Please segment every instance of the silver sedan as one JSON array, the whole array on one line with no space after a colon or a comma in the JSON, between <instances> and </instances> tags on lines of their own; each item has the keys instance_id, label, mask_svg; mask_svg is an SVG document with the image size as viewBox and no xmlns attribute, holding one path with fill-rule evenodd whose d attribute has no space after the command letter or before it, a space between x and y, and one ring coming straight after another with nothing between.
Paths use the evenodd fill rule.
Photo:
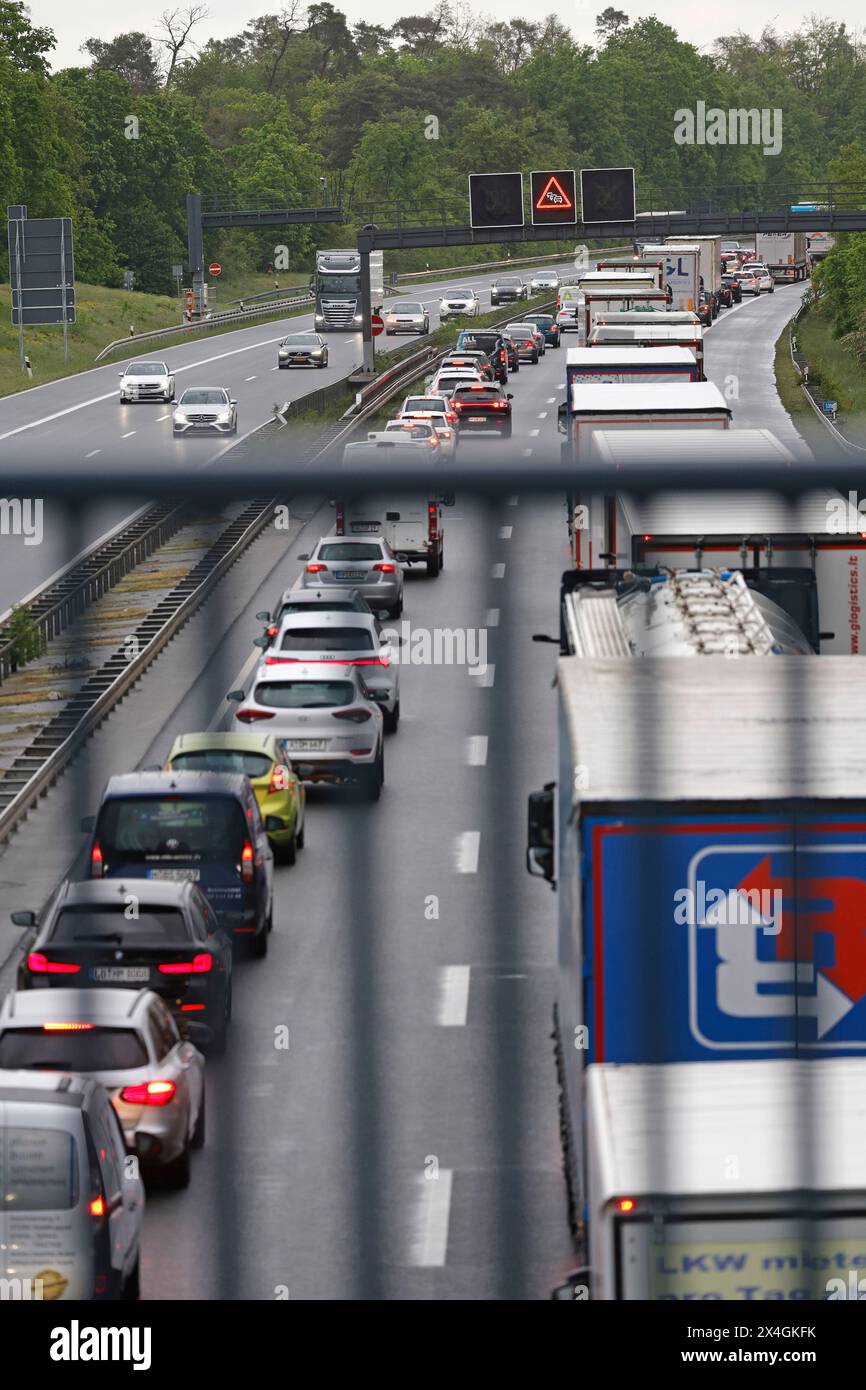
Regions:
<instances>
[{"instance_id":1,"label":"silver sedan","mask_svg":"<svg viewBox=\"0 0 866 1390\"><path fill-rule=\"evenodd\" d=\"M371 536L366 539L330 536L320 539L311 553L297 557L307 563L300 580L303 588L328 589L332 587L342 587L357 590L375 611L387 609L390 617L399 617L403 609L403 573L397 557L382 536Z\"/></svg>"},{"instance_id":2,"label":"silver sedan","mask_svg":"<svg viewBox=\"0 0 866 1390\"><path fill-rule=\"evenodd\" d=\"M210 387L188 387L181 396L175 409L173 419L173 432L175 436L191 433L205 433L211 431L221 434L237 434L237 401L230 397L229 391L224 388Z\"/></svg>"},{"instance_id":3,"label":"silver sedan","mask_svg":"<svg viewBox=\"0 0 866 1390\"><path fill-rule=\"evenodd\" d=\"M0 1069L51 1070L89 1076L103 1085L109 1093L128 1144L137 1154L145 1173L156 1173L176 1187L186 1186L190 1175L190 1151L205 1144L204 1056L189 1042L182 1040L169 1009L158 995L147 989L134 992L124 988L13 991L7 995L0 1010Z\"/></svg>"},{"instance_id":4,"label":"silver sedan","mask_svg":"<svg viewBox=\"0 0 866 1390\"><path fill-rule=\"evenodd\" d=\"M413 301L398 301L389 305L384 313L385 331L388 336L403 333L425 334L429 332L429 315L423 303Z\"/></svg>"}]
</instances>

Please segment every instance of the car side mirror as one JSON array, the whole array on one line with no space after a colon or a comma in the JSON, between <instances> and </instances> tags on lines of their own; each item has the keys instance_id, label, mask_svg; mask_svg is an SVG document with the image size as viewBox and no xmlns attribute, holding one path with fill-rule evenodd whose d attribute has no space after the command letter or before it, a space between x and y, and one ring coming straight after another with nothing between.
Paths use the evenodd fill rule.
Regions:
<instances>
[{"instance_id":1,"label":"car side mirror","mask_svg":"<svg viewBox=\"0 0 866 1390\"><path fill-rule=\"evenodd\" d=\"M455 505L455 495L451 493L440 495L439 501L440 505L450 507Z\"/></svg>"},{"instance_id":2,"label":"car side mirror","mask_svg":"<svg viewBox=\"0 0 866 1390\"><path fill-rule=\"evenodd\" d=\"M36 916L35 912L28 910L20 910L10 914L11 920L14 925L24 928L36 926Z\"/></svg>"},{"instance_id":3,"label":"car side mirror","mask_svg":"<svg viewBox=\"0 0 866 1390\"><path fill-rule=\"evenodd\" d=\"M509 401L513 399L513 393L506 393L506 397Z\"/></svg>"},{"instance_id":4,"label":"car side mirror","mask_svg":"<svg viewBox=\"0 0 866 1390\"><path fill-rule=\"evenodd\" d=\"M284 821L279 817L272 815L268 815L265 819L265 830L269 833L275 833L285 829Z\"/></svg>"},{"instance_id":5,"label":"car side mirror","mask_svg":"<svg viewBox=\"0 0 866 1390\"><path fill-rule=\"evenodd\" d=\"M118 377L121 378L126 374L122 371L117 373Z\"/></svg>"},{"instance_id":6,"label":"car side mirror","mask_svg":"<svg viewBox=\"0 0 866 1390\"><path fill-rule=\"evenodd\" d=\"M254 639L253 645L262 649L267 649L270 645L270 639L263 635Z\"/></svg>"},{"instance_id":7,"label":"car side mirror","mask_svg":"<svg viewBox=\"0 0 866 1390\"><path fill-rule=\"evenodd\" d=\"M527 844L526 854L527 870L533 876L542 876L553 885L554 878L554 783L547 783L543 790L531 793L528 798Z\"/></svg>"},{"instance_id":8,"label":"car side mirror","mask_svg":"<svg viewBox=\"0 0 866 1390\"><path fill-rule=\"evenodd\" d=\"M383 621L389 618L390 614L389 610L385 609L381 609L376 611L375 615L378 620Z\"/></svg>"},{"instance_id":9,"label":"car side mirror","mask_svg":"<svg viewBox=\"0 0 866 1390\"><path fill-rule=\"evenodd\" d=\"M302 553L296 556L297 561L305 562L309 561L310 557L310 553Z\"/></svg>"},{"instance_id":10,"label":"car side mirror","mask_svg":"<svg viewBox=\"0 0 866 1390\"><path fill-rule=\"evenodd\" d=\"M80 825L80 830L85 833L91 833L95 827L96 817L92 815L81 818Z\"/></svg>"},{"instance_id":11,"label":"car side mirror","mask_svg":"<svg viewBox=\"0 0 866 1390\"><path fill-rule=\"evenodd\" d=\"M270 623L271 619L271 614L266 610L255 613L255 616L258 621Z\"/></svg>"},{"instance_id":12,"label":"car side mirror","mask_svg":"<svg viewBox=\"0 0 866 1390\"><path fill-rule=\"evenodd\" d=\"M227 701L234 702L242 702L245 698L245 692L241 689L229 691L226 697Z\"/></svg>"},{"instance_id":13,"label":"car side mirror","mask_svg":"<svg viewBox=\"0 0 866 1390\"><path fill-rule=\"evenodd\" d=\"M238 403L236 399L230 399L230 406L234 407Z\"/></svg>"},{"instance_id":14,"label":"car side mirror","mask_svg":"<svg viewBox=\"0 0 866 1390\"><path fill-rule=\"evenodd\" d=\"M297 776L302 780L309 779L313 774L315 769L313 765L306 763L294 763L294 770Z\"/></svg>"}]
</instances>

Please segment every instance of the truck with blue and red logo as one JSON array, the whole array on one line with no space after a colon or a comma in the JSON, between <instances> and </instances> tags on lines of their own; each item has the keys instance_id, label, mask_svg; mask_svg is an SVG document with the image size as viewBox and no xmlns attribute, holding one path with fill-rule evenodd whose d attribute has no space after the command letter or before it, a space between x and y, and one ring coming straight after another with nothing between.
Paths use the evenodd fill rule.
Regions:
<instances>
[{"instance_id":1,"label":"truck with blue and red logo","mask_svg":"<svg viewBox=\"0 0 866 1390\"><path fill-rule=\"evenodd\" d=\"M559 657L557 673L559 720L557 779L530 797L528 867L556 885L559 906L556 1028L570 1192L581 1267L571 1282L571 1296L610 1299L768 1300L849 1297L866 1267L866 781L866 688L857 657L738 655Z\"/></svg>"}]
</instances>

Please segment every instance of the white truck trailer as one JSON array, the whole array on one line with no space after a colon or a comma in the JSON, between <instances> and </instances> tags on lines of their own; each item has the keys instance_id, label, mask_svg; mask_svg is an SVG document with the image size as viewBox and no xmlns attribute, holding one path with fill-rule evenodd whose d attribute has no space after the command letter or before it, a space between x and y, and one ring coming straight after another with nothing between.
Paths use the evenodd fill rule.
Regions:
<instances>
[{"instance_id":1,"label":"white truck trailer","mask_svg":"<svg viewBox=\"0 0 866 1390\"><path fill-rule=\"evenodd\" d=\"M596 430L637 430L644 432L660 429L671 431L682 429L729 429L732 411L715 384L704 382L672 384L573 384L568 397L568 426L572 461L577 462L590 456L590 440Z\"/></svg>"},{"instance_id":2,"label":"white truck trailer","mask_svg":"<svg viewBox=\"0 0 866 1390\"><path fill-rule=\"evenodd\" d=\"M703 283L703 288L711 298L714 305L714 318L718 312L722 270L721 255L721 236L716 236L669 237L666 244L675 249L680 246L697 245L699 250L699 276Z\"/></svg>"},{"instance_id":3,"label":"white truck trailer","mask_svg":"<svg viewBox=\"0 0 866 1390\"><path fill-rule=\"evenodd\" d=\"M806 279L809 273L809 237L806 232L793 231L791 232L757 233L755 259L766 264L775 282L780 283L793 283Z\"/></svg>"},{"instance_id":4,"label":"white truck trailer","mask_svg":"<svg viewBox=\"0 0 866 1390\"><path fill-rule=\"evenodd\" d=\"M654 265L660 258L664 263L664 286L671 291L671 310L697 310L700 284L700 247L693 238L687 242L673 246L666 243L644 245L641 251L641 257Z\"/></svg>"}]
</instances>

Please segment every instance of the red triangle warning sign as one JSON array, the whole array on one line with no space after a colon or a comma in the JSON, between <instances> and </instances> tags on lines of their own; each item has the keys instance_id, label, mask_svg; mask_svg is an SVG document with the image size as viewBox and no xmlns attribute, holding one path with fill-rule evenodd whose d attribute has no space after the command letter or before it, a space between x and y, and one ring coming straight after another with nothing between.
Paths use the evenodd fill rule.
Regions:
<instances>
[{"instance_id":1,"label":"red triangle warning sign","mask_svg":"<svg viewBox=\"0 0 866 1390\"><path fill-rule=\"evenodd\" d=\"M540 211L551 208L569 210L573 208L573 203L562 187L556 175L551 175L535 204L535 208Z\"/></svg>"}]
</instances>

